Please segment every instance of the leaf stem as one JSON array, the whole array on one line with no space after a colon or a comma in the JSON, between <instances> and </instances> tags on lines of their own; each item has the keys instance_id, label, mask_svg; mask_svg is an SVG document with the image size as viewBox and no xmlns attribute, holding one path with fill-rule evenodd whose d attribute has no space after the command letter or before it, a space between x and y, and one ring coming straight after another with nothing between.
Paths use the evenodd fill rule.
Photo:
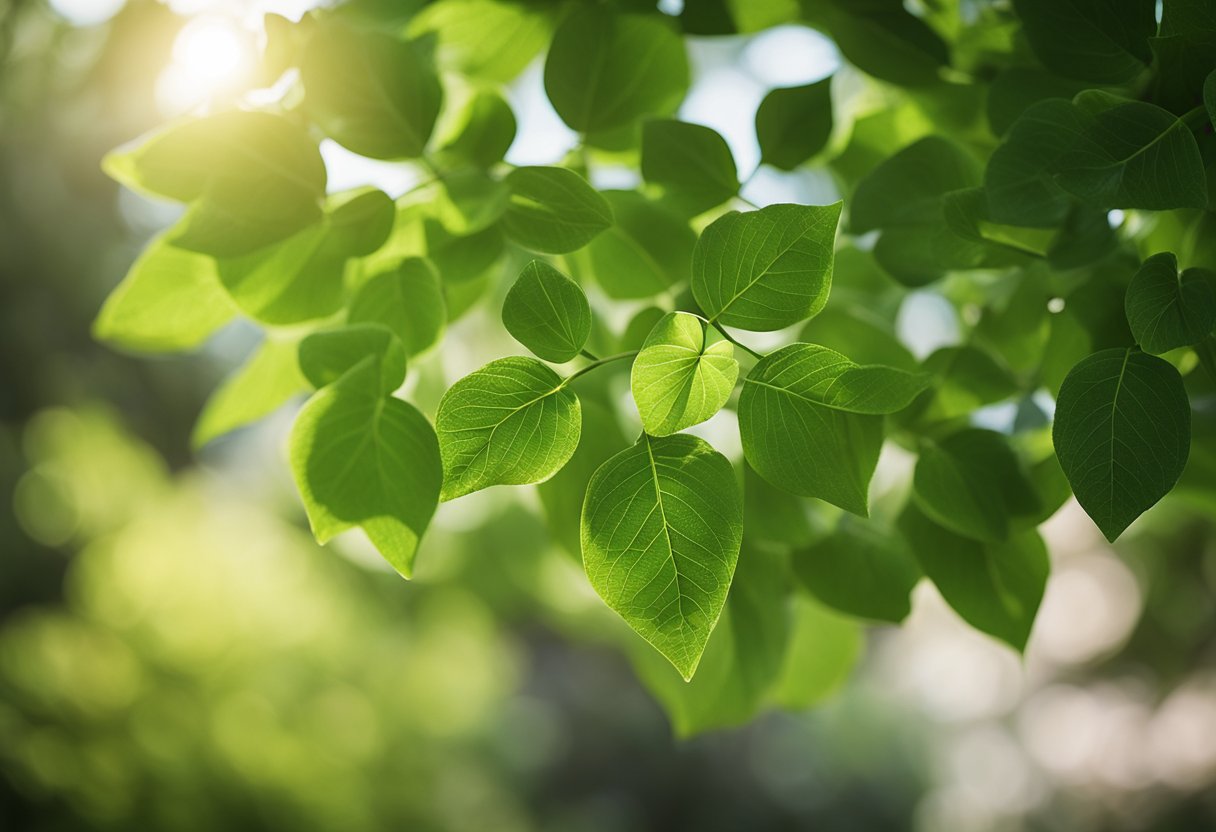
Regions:
<instances>
[{"instance_id":1,"label":"leaf stem","mask_svg":"<svg viewBox=\"0 0 1216 832\"><path fill-rule=\"evenodd\" d=\"M579 377L603 365L616 361L637 356L638 350L622 353L595 360L586 366L576 371L562 381L560 387L565 387Z\"/></svg>"},{"instance_id":2,"label":"leaf stem","mask_svg":"<svg viewBox=\"0 0 1216 832\"><path fill-rule=\"evenodd\" d=\"M588 359L593 362L601 360L599 358L589 351L585 349L582 349L579 354L583 357Z\"/></svg>"},{"instance_id":3,"label":"leaf stem","mask_svg":"<svg viewBox=\"0 0 1216 832\"><path fill-rule=\"evenodd\" d=\"M1184 114L1178 117L1187 127L1193 130L1205 126L1208 121L1208 114L1206 106L1202 104L1193 108Z\"/></svg>"},{"instance_id":4,"label":"leaf stem","mask_svg":"<svg viewBox=\"0 0 1216 832\"><path fill-rule=\"evenodd\" d=\"M766 357L737 340L718 323L711 319L706 321L707 324L712 326L729 342L743 350L759 360Z\"/></svg>"}]
</instances>

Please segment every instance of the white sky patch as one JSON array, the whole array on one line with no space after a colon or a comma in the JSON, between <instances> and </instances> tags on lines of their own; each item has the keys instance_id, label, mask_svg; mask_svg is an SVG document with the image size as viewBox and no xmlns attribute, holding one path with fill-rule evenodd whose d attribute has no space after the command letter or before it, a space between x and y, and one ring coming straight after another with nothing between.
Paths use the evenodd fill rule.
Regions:
<instances>
[{"instance_id":1,"label":"white sky patch","mask_svg":"<svg viewBox=\"0 0 1216 832\"><path fill-rule=\"evenodd\" d=\"M751 39L743 54L744 65L758 81L772 87L788 87L810 84L832 75L840 67L841 59L835 44L826 36L815 30L804 26L784 25L762 32Z\"/></svg>"}]
</instances>

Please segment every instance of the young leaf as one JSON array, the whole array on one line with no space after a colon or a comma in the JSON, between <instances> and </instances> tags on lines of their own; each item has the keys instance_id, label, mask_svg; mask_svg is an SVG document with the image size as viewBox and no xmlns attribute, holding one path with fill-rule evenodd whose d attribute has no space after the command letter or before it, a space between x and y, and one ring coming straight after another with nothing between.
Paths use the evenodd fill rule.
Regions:
<instances>
[{"instance_id":1,"label":"young leaf","mask_svg":"<svg viewBox=\"0 0 1216 832\"><path fill-rule=\"evenodd\" d=\"M373 276L357 290L350 304L348 318L349 323L374 323L384 325L400 339L410 357L423 353L439 342L446 325L446 311L442 285L435 269L428 260L411 256L402 260L394 267Z\"/></svg>"},{"instance_id":2,"label":"young leaf","mask_svg":"<svg viewBox=\"0 0 1216 832\"><path fill-rule=\"evenodd\" d=\"M315 332L304 338L299 344L299 367L303 375L314 388L320 389L339 380L355 367L369 359L380 374L380 392L386 396L398 389L404 381L406 373L406 353L399 339L387 328L378 324L353 324L347 326Z\"/></svg>"},{"instance_id":3,"label":"young leaf","mask_svg":"<svg viewBox=\"0 0 1216 832\"><path fill-rule=\"evenodd\" d=\"M918 506L928 517L957 534L989 542L1001 542L1008 539L1012 520L1032 515L1040 509L1039 499L1020 462L1004 436L993 431L969 428L956 432L936 442L927 445L920 455L914 475L914 497Z\"/></svg>"},{"instance_id":4,"label":"young leaf","mask_svg":"<svg viewBox=\"0 0 1216 832\"><path fill-rule=\"evenodd\" d=\"M684 434L659 438L643 435L636 445L609 459L591 479L583 508L582 546L585 569L594 589L635 631L665 656L687 681L692 678L725 603L738 558L742 532L742 501L730 462L700 438Z\"/></svg>"},{"instance_id":5,"label":"young leaf","mask_svg":"<svg viewBox=\"0 0 1216 832\"><path fill-rule=\"evenodd\" d=\"M606 200L579 175L565 168L549 167L521 167L513 170L506 178L510 196L503 220L504 230L513 241L524 247L538 252L560 254L574 251L584 246L613 223L612 211Z\"/></svg>"},{"instance_id":6,"label":"young leaf","mask_svg":"<svg viewBox=\"0 0 1216 832\"><path fill-rule=\"evenodd\" d=\"M505 298L502 311L502 321L507 330L514 338L540 358L555 363L564 363L576 357L584 347L591 332L592 316L587 299L580 286L542 260L532 260L522 271Z\"/></svg>"},{"instance_id":7,"label":"young leaf","mask_svg":"<svg viewBox=\"0 0 1216 832\"><path fill-rule=\"evenodd\" d=\"M825 604L848 614L866 618L897 623L903 621L911 611L910 593L920 577L920 570L900 537L892 531L878 528L871 523L854 521L845 514L831 535L794 555L792 562L795 575L807 590Z\"/></svg>"},{"instance_id":8,"label":"young leaf","mask_svg":"<svg viewBox=\"0 0 1216 832\"><path fill-rule=\"evenodd\" d=\"M1019 652L1024 650L1043 594L1050 568L1046 547L1038 534L1032 530L1015 535L1008 542L987 544L956 535L929 520L910 503L899 518L898 525L925 575L935 584L948 604L966 621L978 629L1006 642Z\"/></svg>"},{"instance_id":9,"label":"young leaf","mask_svg":"<svg viewBox=\"0 0 1216 832\"><path fill-rule=\"evenodd\" d=\"M544 79L546 93L560 117L574 130L587 134L620 128L646 115L665 115L676 108L689 85L689 69L682 38L660 14L618 14L597 5L579 5L567 15L553 36L545 64Z\"/></svg>"},{"instance_id":10,"label":"young leaf","mask_svg":"<svg viewBox=\"0 0 1216 832\"><path fill-rule=\"evenodd\" d=\"M1180 374L1170 363L1132 348L1103 350L1088 357L1071 369L1059 392L1052 436L1059 461L1079 503L1112 543L1129 524L1171 490L1185 468L1190 446L1190 407Z\"/></svg>"},{"instance_id":11,"label":"young leaf","mask_svg":"<svg viewBox=\"0 0 1216 832\"><path fill-rule=\"evenodd\" d=\"M316 27L305 49L300 69L305 91L305 107L310 117L335 141L359 155L380 159L414 158L423 154L440 110L442 91L437 75L420 48L397 37L369 30L357 30L331 18Z\"/></svg>"},{"instance_id":12,"label":"young leaf","mask_svg":"<svg viewBox=\"0 0 1216 832\"><path fill-rule=\"evenodd\" d=\"M1034 52L1047 68L1062 76L1098 83L1118 83L1131 81L1147 69L1153 59L1148 40L1157 32L1153 0L1014 0L1014 7L1023 24L1023 31Z\"/></svg>"},{"instance_id":13,"label":"young leaf","mask_svg":"<svg viewBox=\"0 0 1216 832\"><path fill-rule=\"evenodd\" d=\"M861 516L868 513L868 487L882 444L883 421L880 414L893 413L906 407L926 387L927 377L881 366L859 366L832 350L809 344L792 344L765 357L747 375L739 401L739 422L745 456L754 469L772 484L796 494L823 499Z\"/></svg>"},{"instance_id":14,"label":"young leaf","mask_svg":"<svg viewBox=\"0 0 1216 832\"><path fill-rule=\"evenodd\" d=\"M435 434L425 417L405 401L382 395L381 375L375 361L369 357L336 382L318 391L299 413L290 435L290 457L294 478L301 493L314 535L322 544L346 529L359 526L397 572L410 578L417 546L437 506L443 471Z\"/></svg>"},{"instance_id":15,"label":"young leaf","mask_svg":"<svg viewBox=\"0 0 1216 832\"><path fill-rule=\"evenodd\" d=\"M649 334L633 364L631 376L631 389L645 432L653 436L666 436L707 420L725 405L733 390L738 373L738 363L733 356L733 347L727 340L706 345L704 323L696 316L682 312L672 312L662 319Z\"/></svg>"},{"instance_id":16,"label":"young leaf","mask_svg":"<svg viewBox=\"0 0 1216 832\"><path fill-rule=\"evenodd\" d=\"M298 343L295 338L280 338L268 336L244 365L222 383L208 399L194 427L190 443L196 449L231 431L252 423L271 413L297 394L308 391L309 384L298 367Z\"/></svg>"},{"instance_id":17,"label":"young leaf","mask_svg":"<svg viewBox=\"0 0 1216 832\"><path fill-rule=\"evenodd\" d=\"M134 263L126 276L107 298L93 326L95 338L130 349L159 352L194 349L236 316L237 310L216 275L215 264L211 258L171 246L163 237L152 242Z\"/></svg>"},{"instance_id":18,"label":"young leaf","mask_svg":"<svg viewBox=\"0 0 1216 832\"><path fill-rule=\"evenodd\" d=\"M739 189L737 170L729 146L717 132L705 126L673 120L648 120L642 127L641 173L647 182L660 185L694 215L720 205L735 195Z\"/></svg>"},{"instance_id":19,"label":"young leaf","mask_svg":"<svg viewBox=\"0 0 1216 832\"><path fill-rule=\"evenodd\" d=\"M698 304L712 321L753 331L769 331L783 328L815 315L824 307L831 287L834 244L841 203L825 206L775 205L747 213L730 212L705 228L694 250L691 287Z\"/></svg>"},{"instance_id":20,"label":"young leaf","mask_svg":"<svg viewBox=\"0 0 1216 832\"><path fill-rule=\"evenodd\" d=\"M564 380L546 365L532 358L510 357L494 361L455 383L441 399L435 422L445 471L442 498L446 501L497 484L519 485L544 481L563 467L578 446L581 428L580 400L564 386Z\"/></svg>"},{"instance_id":21,"label":"young leaf","mask_svg":"<svg viewBox=\"0 0 1216 832\"><path fill-rule=\"evenodd\" d=\"M826 146L833 128L833 116L831 96L831 76L822 80L805 86L772 89L761 102L755 117L755 128L762 155L761 161L783 170L793 170L817 154Z\"/></svg>"},{"instance_id":22,"label":"young leaf","mask_svg":"<svg viewBox=\"0 0 1216 832\"><path fill-rule=\"evenodd\" d=\"M1058 162L1057 180L1061 186L1085 201L1103 208L1135 208L1157 210L1207 207L1207 193L1203 162L1196 140L1187 125L1171 113L1152 104L1137 101L1122 103L1099 112L1082 114L1083 129L1078 141Z\"/></svg>"},{"instance_id":23,"label":"young leaf","mask_svg":"<svg viewBox=\"0 0 1216 832\"><path fill-rule=\"evenodd\" d=\"M1142 350L1155 356L1179 347L1197 344L1211 332L1216 321L1216 293L1213 289L1214 273L1203 269L1188 269L1179 274L1177 258L1173 253L1166 252L1154 255L1145 260L1131 281L1125 297L1125 310L1131 330Z\"/></svg>"}]
</instances>

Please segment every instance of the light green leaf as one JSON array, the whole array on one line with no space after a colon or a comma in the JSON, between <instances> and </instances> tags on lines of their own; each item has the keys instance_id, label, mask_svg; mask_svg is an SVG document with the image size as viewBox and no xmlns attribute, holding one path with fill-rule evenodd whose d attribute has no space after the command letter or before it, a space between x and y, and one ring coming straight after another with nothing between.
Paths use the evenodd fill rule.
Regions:
<instances>
[{"instance_id":1,"label":"light green leaf","mask_svg":"<svg viewBox=\"0 0 1216 832\"><path fill-rule=\"evenodd\" d=\"M513 241L526 248L543 253L567 253L581 248L614 223L612 211L605 199L577 174L565 168L549 167L521 167L513 170L505 179L509 189L509 200L503 220L504 230Z\"/></svg>"},{"instance_id":2,"label":"light green leaf","mask_svg":"<svg viewBox=\"0 0 1216 832\"><path fill-rule=\"evenodd\" d=\"M156 352L195 349L235 317L237 310L216 276L215 263L211 258L171 246L163 237L152 242L134 263L124 279L107 298L93 326L93 335L100 340L129 349Z\"/></svg>"},{"instance_id":3,"label":"light green leaf","mask_svg":"<svg viewBox=\"0 0 1216 832\"><path fill-rule=\"evenodd\" d=\"M775 205L747 213L732 212L716 220L702 233L693 254L692 293L710 320L754 331L769 331L783 328L817 314L825 305L831 285L835 232L841 209L840 202L827 206Z\"/></svg>"},{"instance_id":4,"label":"light green leaf","mask_svg":"<svg viewBox=\"0 0 1216 832\"><path fill-rule=\"evenodd\" d=\"M652 436L666 436L707 420L725 405L733 390L738 373L738 363L733 356L733 346L725 340L706 345L705 324L693 314L673 312L664 317L649 334L633 364L631 376L631 388L645 431Z\"/></svg>"},{"instance_id":5,"label":"light green leaf","mask_svg":"<svg viewBox=\"0 0 1216 832\"><path fill-rule=\"evenodd\" d=\"M399 339L385 326L367 323L351 325L314 332L303 339L299 346L299 369L312 386L319 389L334 383L369 359L380 374L380 392L387 396L398 389L404 381L406 373L406 353Z\"/></svg>"},{"instance_id":6,"label":"light green leaf","mask_svg":"<svg viewBox=\"0 0 1216 832\"><path fill-rule=\"evenodd\" d=\"M597 471L589 484L582 518L582 545L584 565L594 590L640 635L668 659L686 680L692 678L723 608L738 559L742 533L742 505L735 474L728 460L700 438L682 434L659 438L644 435L636 445L614 456Z\"/></svg>"},{"instance_id":7,"label":"light green leaf","mask_svg":"<svg viewBox=\"0 0 1216 832\"><path fill-rule=\"evenodd\" d=\"M1190 406L1179 372L1166 361L1131 348L1098 351L1076 365L1065 378L1057 400L1053 436L1057 456L1079 503L1112 543L1129 524L1173 489L1186 464L1190 443Z\"/></svg>"},{"instance_id":8,"label":"light green leaf","mask_svg":"<svg viewBox=\"0 0 1216 832\"><path fill-rule=\"evenodd\" d=\"M565 387L565 381L546 365L532 358L510 357L494 361L453 384L440 402L436 422L444 468L443 500L449 500L494 485L540 483L561 469L578 447L581 428L580 400Z\"/></svg>"},{"instance_id":9,"label":"light green leaf","mask_svg":"<svg viewBox=\"0 0 1216 832\"><path fill-rule=\"evenodd\" d=\"M442 0L423 7L410 21L408 32L411 37L418 38L434 33L438 40L437 58L445 68L465 76L503 83L513 80L548 43L552 27L551 17L538 6L501 0Z\"/></svg>"},{"instance_id":10,"label":"light green leaf","mask_svg":"<svg viewBox=\"0 0 1216 832\"><path fill-rule=\"evenodd\" d=\"M862 516L868 513L868 483L877 463L883 436L882 414L893 413L907 406L925 387L928 377L881 366L859 366L832 350L809 344L792 344L765 357L747 375L739 401L740 429L745 456L754 469L772 484L798 495L820 498Z\"/></svg>"},{"instance_id":11,"label":"light green leaf","mask_svg":"<svg viewBox=\"0 0 1216 832\"><path fill-rule=\"evenodd\" d=\"M309 390L309 384L299 369L297 339L289 337L280 338L268 335L246 363L230 376L209 397L193 429L190 443L196 449L229 432L259 420L277 409L294 396Z\"/></svg>"},{"instance_id":12,"label":"light green leaf","mask_svg":"<svg viewBox=\"0 0 1216 832\"><path fill-rule=\"evenodd\" d=\"M1207 193L1203 161L1195 138L1185 123L1171 113L1152 104L1137 101L1123 103L1095 113L1081 113L1082 134L1072 148L1058 162L1057 180L1060 185L1083 200L1102 208L1137 208L1153 210L1207 207Z\"/></svg>"},{"instance_id":13,"label":"light green leaf","mask_svg":"<svg viewBox=\"0 0 1216 832\"><path fill-rule=\"evenodd\" d=\"M783 170L793 170L820 152L827 144L834 125L831 96L831 76L806 86L771 89L761 102L755 117L755 127L763 162Z\"/></svg>"},{"instance_id":14,"label":"light green leaf","mask_svg":"<svg viewBox=\"0 0 1216 832\"><path fill-rule=\"evenodd\" d=\"M320 219L327 174L317 146L305 130L285 117L260 112L232 111L197 119L178 121L132 145L117 149L105 157L102 168L117 181L144 194L195 203L177 229L175 242L186 248L218 256L235 256L284 239Z\"/></svg>"},{"instance_id":15,"label":"light green leaf","mask_svg":"<svg viewBox=\"0 0 1216 832\"><path fill-rule=\"evenodd\" d=\"M744 724L767 704L767 695L782 669L790 623L785 601L787 590L785 557L768 549L749 548L742 551L723 614L706 647L695 677L687 683L665 658L635 638L631 654L639 676L667 711L676 735L685 738L701 732Z\"/></svg>"},{"instance_id":16,"label":"light green leaf","mask_svg":"<svg viewBox=\"0 0 1216 832\"><path fill-rule=\"evenodd\" d=\"M1033 530L1021 532L1004 543L987 544L957 535L933 523L910 503L899 518L898 525L925 574L937 587L948 604L966 621L976 628L1006 642L1020 652L1024 649L1040 604L1050 568L1047 551L1040 536Z\"/></svg>"},{"instance_id":17,"label":"light green leaf","mask_svg":"<svg viewBox=\"0 0 1216 832\"><path fill-rule=\"evenodd\" d=\"M321 544L351 527L360 527L388 562L404 577L410 577L417 547L437 505L443 475L434 430L421 413L402 400L381 395L380 374L374 360L368 358L335 383L317 392L300 411L289 439L291 466L315 536Z\"/></svg>"},{"instance_id":18,"label":"light green leaf","mask_svg":"<svg viewBox=\"0 0 1216 832\"><path fill-rule=\"evenodd\" d=\"M1216 275L1205 269L1188 269L1180 273L1176 256L1167 252L1154 255L1145 260L1131 281L1125 297L1125 308L1128 322L1137 342L1145 352L1158 355L1179 347L1197 344L1211 332L1216 321L1216 292L1212 291Z\"/></svg>"},{"instance_id":19,"label":"light green leaf","mask_svg":"<svg viewBox=\"0 0 1216 832\"><path fill-rule=\"evenodd\" d=\"M443 138L444 142L437 154L439 161L453 165L464 162L485 169L490 168L502 160L515 139L517 128L516 119L508 103L498 92L491 90L477 90L471 93Z\"/></svg>"},{"instance_id":20,"label":"light green leaf","mask_svg":"<svg viewBox=\"0 0 1216 832\"><path fill-rule=\"evenodd\" d=\"M415 356L427 351L441 340L446 324L446 310L442 284L433 266L425 259L412 257L401 260L396 266L373 276L358 289L351 301L348 316L349 323L375 323L384 325L400 339L408 355Z\"/></svg>"},{"instance_id":21,"label":"light green leaf","mask_svg":"<svg viewBox=\"0 0 1216 832\"><path fill-rule=\"evenodd\" d=\"M928 444L922 449L915 471L913 495L919 508L933 521L962 536L990 542L1001 542L1008 539L1012 523L1018 518L1032 516L1041 509L1039 499L1021 463L1003 435L989 430L967 428Z\"/></svg>"},{"instance_id":22,"label":"light green leaf","mask_svg":"<svg viewBox=\"0 0 1216 832\"><path fill-rule=\"evenodd\" d=\"M545 90L557 113L572 129L586 134L620 128L646 115L664 115L673 111L682 99L689 84L689 69L682 36L659 14L617 14L600 6L582 5L572 9L555 32L545 64Z\"/></svg>"},{"instance_id":23,"label":"light green leaf","mask_svg":"<svg viewBox=\"0 0 1216 832\"><path fill-rule=\"evenodd\" d=\"M345 294L343 279L345 255L335 252L326 244L329 234L326 225L318 222L281 242L239 257L219 261L219 278L243 313L256 320L271 325L285 325L320 319L333 314L341 308Z\"/></svg>"},{"instance_id":24,"label":"light green leaf","mask_svg":"<svg viewBox=\"0 0 1216 832\"><path fill-rule=\"evenodd\" d=\"M543 261L533 260L523 269L504 300L501 318L507 331L519 342L539 357L549 362L564 363L579 355L591 333L592 315L586 296L579 285Z\"/></svg>"},{"instance_id":25,"label":"light green leaf","mask_svg":"<svg viewBox=\"0 0 1216 832\"><path fill-rule=\"evenodd\" d=\"M689 214L699 214L728 200L738 192L739 184L736 166L729 147L721 135L709 127L673 120L646 120L642 132L641 171L646 182L659 185L686 207Z\"/></svg>"},{"instance_id":26,"label":"light green leaf","mask_svg":"<svg viewBox=\"0 0 1216 832\"><path fill-rule=\"evenodd\" d=\"M898 623L904 620L911 611L910 593L920 577L920 570L900 537L891 530L883 529L869 522L858 522L845 514L832 534L793 556L792 562L795 575L806 589L819 600L831 607L854 616Z\"/></svg>"},{"instance_id":27,"label":"light green leaf","mask_svg":"<svg viewBox=\"0 0 1216 832\"><path fill-rule=\"evenodd\" d=\"M696 236L686 221L664 205L633 191L606 191L603 195L611 207L615 220L614 224L596 237L584 248L567 259L578 275L585 274L596 281L609 297L615 299L636 299L653 297L688 279Z\"/></svg>"},{"instance_id":28,"label":"light green leaf","mask_svg":"<svg viewBox=\"0 0 1216 832\"><path fill-rule=\"evenodd\" d=\"M1153 59L1148 40L1157 32L1153 0L1014 0L1014 8L1023 24L1023 31L1034 52L1047 68L1062 76L1098 83L1118 83L1131 81L1146 70Z\"/></svg>"},{"instance_id":29,"label":"light green leaf","mask_svg":"<svg viewBox=\"0 0 1216 832\"><path fill-rule=\"evenodd\" d=\"M415 158L423 154L441 108L442 92L437 75L422 50L414 44L381 32L354 29L332 18L316 25L305 50L300 69L305 92L305 110L327 135L356 154L379 159Z\"/></svg>"},{"instance_id":30,"label":"light green leaf","mask_svg":"<svg viewBox=\"0 0 1216 832\"><path fill-rule=\"evenodd\" d=\"M793 597L793 620L781 673L770 692L771 702L780 707L792 710L807 709L827 698L844 685L864 650L864 634L857 622L824 607L801 592Z\"/></svg>"},{"instance_id":31,"label":"light green leaf","mask_svg":"<svg viewBox=\"0 0 1216 832\"><path fill-rule=\"evenodd\" d=\"M436 220L449 235L464 236L478 233L498 222L507 208L509 193L507 184L481 170L466 167L446 174L442 178L408 193L398 201L399 209L415 208L418 216Z\"/></svg>"},{"instance_id":32,"label":"light green leaf","mask_svg":"<svg viewBox=\"0 0 1216 832\"><path fill-rule=\"evenodd\" d=\"M395 207L392 199L382 191L368 186L332 195L327 204L329 233L326 244L330 249L347 257L368 255L382 246L391 232L395 217Z\"/></svg>"}]
</instances>

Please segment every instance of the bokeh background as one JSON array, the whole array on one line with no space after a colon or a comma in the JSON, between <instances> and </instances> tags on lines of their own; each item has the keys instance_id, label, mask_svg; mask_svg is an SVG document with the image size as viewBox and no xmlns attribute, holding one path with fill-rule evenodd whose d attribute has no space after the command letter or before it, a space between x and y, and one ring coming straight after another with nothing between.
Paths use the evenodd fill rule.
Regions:
<instances>
[{"instance_id":1,"label":"bokeh background","mask_svg":"<svg viewBox=\"0 0 1216 832\"><path fill-rule=\"evenodd\" d=\"M864 628L819 609L831 638L810 650L825 663L820 705L802 714L775 710L743 726L683 738L621 649L622 635L541 520L534 491L495 489L443 507L420 557L419 580L406 585L355 537L321 549L312 542L282 456L291 409L194 454L189 433L208 392L250 350L253 333L230 327L198 354L168 357L127 356L95 343L89 329L101 302L151 235L174 220L173 209L123 192L99 172L101 155L237 80L253 61L258 21L267 10L298 18L309 0L0 0L0 829L7 830L703 830L1216 830L1216 549L1210 504L1185 490L1149 515L1112 550L1072 503L1045 526L1054 571L1025 657L966 627L925 584L904 627ZM758 163L751 118L768 88L850 76L829 41L806 29L785 27L749 37L690 38L696 81L680 117L716 127L729 141L745 177ZM549 164L576 141L547 106L537 65L509 91L521 125L509 161ZM959 336L952 306L925 289L905 299L899 333L918 356ZM370 182L396 195L416 179L409 169L358 160L330 145L323 147L334 190ZM753 202L835 200L827 175L761 172L747 184ZM465 334L483 331L475 311L429 361L452 376L483 363ZM628 172L603 170L601 186L631 186ZM997 408L982 417L997 425L1013 415Z\"/></svg>"}]
</instances>

